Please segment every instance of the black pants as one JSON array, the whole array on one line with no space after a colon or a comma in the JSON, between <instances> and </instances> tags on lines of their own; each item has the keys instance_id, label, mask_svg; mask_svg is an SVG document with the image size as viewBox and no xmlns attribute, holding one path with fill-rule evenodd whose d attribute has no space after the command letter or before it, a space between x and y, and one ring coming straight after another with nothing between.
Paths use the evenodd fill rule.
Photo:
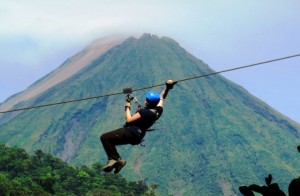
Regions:
<instances>
[{"instance_id":1,"label":"black pants","mask_svg":"<svg viewBox=\"0 0 300 196\"><path fill-rule=\"evenodd\" d=\"M109 160L114 159L112 160L117 160L120 158L121 158L118 152L117 151L116 146L119 145L133 144L142 139L136 135L129 129L125 127L123 127L116 130L102 134L100 137L101 142Z\"/></svg>"}]
</instances>

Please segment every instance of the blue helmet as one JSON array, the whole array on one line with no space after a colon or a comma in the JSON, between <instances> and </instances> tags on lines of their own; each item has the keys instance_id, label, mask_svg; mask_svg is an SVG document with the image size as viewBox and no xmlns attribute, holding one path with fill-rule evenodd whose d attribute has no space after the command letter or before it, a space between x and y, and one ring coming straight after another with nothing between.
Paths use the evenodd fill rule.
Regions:
<instances>
[{"instance_id":1,"label":"blue helmet","mask_svg":"<svg viewBox=\"0 0 300 196\"><path fill-rule=\"evenodd\" d=\"M146 100L149 104L153 105L157 105L160 100L160 94L156 92L151 92L151 91L147 93L146 96Z\"/></svg>"}]
</instances>

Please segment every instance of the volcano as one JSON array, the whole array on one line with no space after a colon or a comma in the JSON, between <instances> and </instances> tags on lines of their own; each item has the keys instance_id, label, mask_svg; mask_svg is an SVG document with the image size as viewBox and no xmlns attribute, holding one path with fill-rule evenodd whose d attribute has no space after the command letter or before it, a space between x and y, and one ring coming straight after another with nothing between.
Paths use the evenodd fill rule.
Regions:
<instances>
[{"instance_id":1,"label":"volcano","mask_svg":"<svg viewBox=\"0 0 300 196\"><path fill-rule=\"evenodd\" d=\"M163 115L154 126L155 130L146 134L144 146L120 146L118 150L127 163L121 174L130 180L142 180L148 183L158 183L157 192L162 195L239 195L239 186L256 183L265 185L264 178L270 173L283 190L287 190L288 183L299 175L298 153L296 149L300 134L300 125L288 118L248 92L244 88L220 75L213 75L192 80L178 82L169 94L165 102ZM98 40L69 59L57 69L35 83L24 91L11 97L0 105L1 111L78 99L85 99L81 101L15 112L0 114L0 141L11 146L18 146L32 152L38 149L51 153L74 165L86 164L90 165L96 162L106 163L106 156L98 137L103 133L118 128L124 124L124 95L114 93L121 92L123 88L146 89L133 92L142 103L148 89L160 92L164 87L156 85L164 83L168 79L178 80L215 72L208 65L188 52L172 39L149 34L145 34L138 38L132 37L121 39ZM106 95L91 99L84 98Z\"/></svg>"}]
</instances>

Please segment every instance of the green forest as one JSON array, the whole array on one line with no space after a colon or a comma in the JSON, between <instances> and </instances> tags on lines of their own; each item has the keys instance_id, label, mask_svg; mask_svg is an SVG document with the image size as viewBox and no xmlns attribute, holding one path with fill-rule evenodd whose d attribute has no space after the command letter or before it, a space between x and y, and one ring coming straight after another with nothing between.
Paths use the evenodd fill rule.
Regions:
<instances>
[{"instance_id":1,"label":"green forest","mask_svg":"<svg viewBox=\"0 0 300 196\"><path fill-rule=\"evenodd\" d=\"M154 192L155 185L150 188L142 181L136 182L128 182L119 174L115 175L110 173L104 173L102 170L102 165L98 163L95 164L90 168L86 166L74 167L55 157L40 150L35 151L32 155L28 154L24 149L16 147L8 147L4 144L0 144L0 195L6 196L23 195L77 195L108 196L113 195L149 195L147 196L155 195Z\"/></svg>"}]
</instances>

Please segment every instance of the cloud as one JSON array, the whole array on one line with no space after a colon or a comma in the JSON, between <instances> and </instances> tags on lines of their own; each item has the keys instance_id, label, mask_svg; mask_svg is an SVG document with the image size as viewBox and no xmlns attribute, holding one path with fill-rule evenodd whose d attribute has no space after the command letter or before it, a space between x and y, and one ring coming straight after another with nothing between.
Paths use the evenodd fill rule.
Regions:
<instances>
[{"instance_id":1,"label":"cloud","mask_svg":"<svg viewBox=\"0 0 300 196\"><path fill-rule=\"evenodd\" d=\"M295 0L275 3L271 0L262 1L246 1L240 2L233 0L222 2L215 0L210 1L198 0L189 0L185 1L173 0L161 1L157 0L147 1L123 0L87 0L65 1L57 0L47 1L29 0L25 1L15 0L3 0L0 5L0 21L2 29L0 33L1 47L0 56L11 56L11 53L18 53L32 62L36 57L51 53L59 48L76 47L86 45L95 39L120 32L126 34L141 34L145 32L171 37L179 41L186 47L191 48L195 54L214 53L224 53L231 58L241 52L240 48L245 48L245 54L250 51L246 48L255 47L261 50L260 44L264 43L265 48L278 42L284 43L290 41L283 34L292 34L291 29L295 29L293 35L299 34L300 29L292 26L300 20L297 8L300 4ZM27 49L22 52L22 47Z\"/></svg>"},{"instance_id":2,"label":"cloud","mask_svg":"<svg viewBox=\"0 0 300 196\"><path fill-rule=\"evenodd\" d=\"M160 30L165 28L174 29L188 23L192 15L197 16L201 12L189 12L194 5L196 8L198 3L190 4L195 1L187 1L187 4L180 1L136 1L132 0L118 1L114 0L110 1L96 0L84 1L80 0L74 1L57 1L59 0L45 1L29 0L25 1L5 0L1 4L0 23L6 28L0 33L9 35L18 33L29 34L36 36L70 37L83 38L92 34L106 34L118 31L126 32L139 31L142 29L151 29Z\"/></svg>"}]
</instances>

